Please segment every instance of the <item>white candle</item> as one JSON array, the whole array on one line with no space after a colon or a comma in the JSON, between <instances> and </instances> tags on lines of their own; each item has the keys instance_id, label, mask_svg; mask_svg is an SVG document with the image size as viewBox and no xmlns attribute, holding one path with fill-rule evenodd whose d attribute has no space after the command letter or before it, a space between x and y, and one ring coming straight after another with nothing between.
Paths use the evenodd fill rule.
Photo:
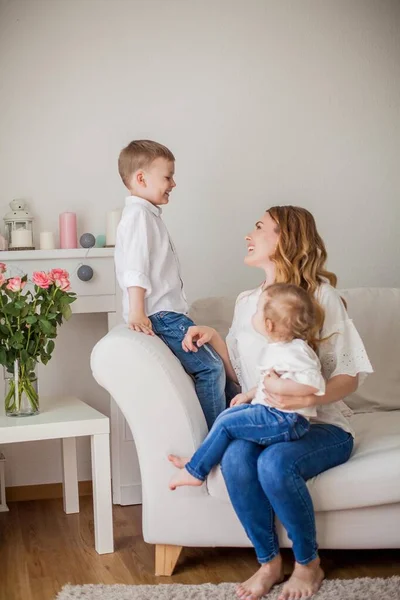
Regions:
<instances>
[{"instance_id":1,"label":"white candle","mask_svg":"<svg viewBox=\"0 0 400 600\"><path fill-rule=\"evenodd\" d=\"M32 231L23 229L12 230L11 246L15 248L30 248L33 246Z\"/></svg>"},{"instance_id":2,"label":"white candle","mask_svg":"<svg viewBox=\"0 0 400 600\"><path fill-rule=\"evenodd\" d=\"M119 222L121 218L121 210L117 209L107 213L106 224L106 246L115 246L116 240L116 233Z\"/></svg>"},{"instance_id":3,"label":"white candle","mask_svg":"<svg viewBox=\"0 0 400 600\"><path fill-rule=\"evenodd\" d=\"M43 250L50 250L55 248L55 244L54 233L52 232L41 232L40 235L40 249Z\"/></svg>"}]
</instances>

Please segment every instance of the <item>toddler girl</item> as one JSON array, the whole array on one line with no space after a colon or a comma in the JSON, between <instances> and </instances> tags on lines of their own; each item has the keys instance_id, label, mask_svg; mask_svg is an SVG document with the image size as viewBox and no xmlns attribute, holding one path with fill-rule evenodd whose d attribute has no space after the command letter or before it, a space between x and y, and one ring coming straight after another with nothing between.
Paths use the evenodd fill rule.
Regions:
<instances>
[{"instance_id":1,"label":"toddler girl","mask_svg":"<svg viewBox=\"0 0 400 600\"><path fill-rule=\"evenodd\" d=\"M213 467L220 462L230 442L235 439L242 439L266 446L277 443L298 440L308 432L310 426L309 419L316 415L316 409L312 407L291 411L278 410L268 405L268 393L283 395L305 396L325 394L325 382L322 376L320 362L314 350L318 339L317 308L315 301L306 291L296 285L279 283L267 287L260 297L252 323L256 331L265 338L265 346L259 366L260 374L258 386L233 398L230 408L220 414L203 443L190 460L172 454L168 458L179 470L170 483L170 489L185 485L197 486L201 485Z\"/></svg>"}]
</instances>

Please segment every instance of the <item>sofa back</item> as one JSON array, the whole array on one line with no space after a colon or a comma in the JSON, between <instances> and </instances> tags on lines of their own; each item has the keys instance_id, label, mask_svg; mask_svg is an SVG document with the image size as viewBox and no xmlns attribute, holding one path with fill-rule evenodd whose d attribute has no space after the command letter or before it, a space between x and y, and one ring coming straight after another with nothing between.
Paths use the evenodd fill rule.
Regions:
<instances>
[{"instance_id":1,"label":"sofa back","mask_svg":"<svg viewBox=\"0 0 400 600\"><path fill-rule=\"evenodd\" d=\"M393 410L400 409L400 289L394 288L357 288L344 290L342 294L348 305L348 311L364 343L374 371L351 397L346 399L346 403L356 412L371 412L377 410Z\"/></svg>"},{"instance_id":2,"label":"sofa back","mask_svg":"<svg viewBox=\"0 0 400 600\"><path fill-rule=\"evenodd\" d=\"M356 393L346 399L346 403L356 412L371 412L377 410L393 410L400 409L400 289L394 288L357 288L340 291L347 303L349 315L353 320L363 340L369 357L374 369L374 374L370 375ZM228 298L205 298L193 303L190 313L194 321L198 324L206 324L215 328L225 338L232 320L235 300Z\"/></svg>"}]
</instances>

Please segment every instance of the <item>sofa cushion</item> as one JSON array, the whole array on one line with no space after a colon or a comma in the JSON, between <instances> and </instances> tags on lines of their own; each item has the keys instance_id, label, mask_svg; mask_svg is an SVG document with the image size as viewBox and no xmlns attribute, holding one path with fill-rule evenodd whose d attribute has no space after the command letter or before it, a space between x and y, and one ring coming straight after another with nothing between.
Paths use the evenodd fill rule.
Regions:
<instances>
[{"instance_id":1,"label":"sofa cushion","mask_svg":"<svg viewBox=\"0 0 400 600\"><path fill-rule=\"evenodd\" d=\"M308 486L313 499L315 511L323 512L333 510L340 510L371 506L375 506L400 502L400 410L398 411L357 414L352 417L351 423L356 432L356 439L355 446L352 456L348 462L325 472L309 481ZM212 471L207 480L209 494L223 501L230 502L221 471L219 466Z\"/></svg>"},{"instance_id":2,"label":"sofa cushion","mask_svg":"<svg viewBox=\"0 0 400 600\"><path fill-rule=\"evenodd\" d=\"M365 346L374 371L351 397L346 399L346 402L354 412L365 412L377 410L400 410L400 289L382 288L357 288L359 289L342 290L342 295L347 300L349 314L358 330Z\"/></svg>"},{"instance_id":3,"label":"sofa cushion","mask_svg":"<svg viewBox=\"0 0 400 600\"><path fill-rule=\"evenodd\" d=\"M189 312L190 316L197 325L207 325L214 328L225 339L227 335L233 319L234 310L236 299L227 297L211 297L209 298L199 299L192 304Z\"/></svg>"}]
</instances>

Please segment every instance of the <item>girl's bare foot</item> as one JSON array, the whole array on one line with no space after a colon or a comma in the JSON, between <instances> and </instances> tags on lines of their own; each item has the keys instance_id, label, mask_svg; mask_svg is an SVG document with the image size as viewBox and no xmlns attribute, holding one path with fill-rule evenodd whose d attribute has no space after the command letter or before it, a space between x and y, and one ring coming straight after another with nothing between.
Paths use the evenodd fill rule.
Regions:
<instances>
[{"instance_id":1,"label":"girl's bare foot","mask_svg":"<svg viewBox=\"0 0 400 600\"><path fill-rule=\"evenodd\" d=\"M185 457L182 457L174 455L168 455L168 459L171 463L175 464L173 465L179 469L180 469L184 468L187 462L189 462L189 458Z\"/></svg>"},{"instance_id":2,"label":"girl's bare foot","mask_svg":"<svg viewBox=\"0 0 400 600\"><path fill-rule=\"evenodd\" d=\"M281 556L277 555L272 561L262 565L256 573L249 579L237 587L236 594L240 600L258 600L268 593L274 585L281 583L283 580L283 568Z\"/></svg>"},{"instance_id":3,"label":"girl's bare foot","mask_svg":"<svg viewBox=\"0 0 400 600\"><path fill-rule=\"evenodd\" d=\"M203 481L198 479L193 476L183 467L171 480L169 486L170 490L174 490L178 487L183 486L201 486L203 483Z\"/></svg>"},{"instance_id":4,"label":"girl's bare foot","mask_svg":"<svg viewBox=\"0 0 400 600\"><path fill-rule=\"evenodd\" d=\"M318 558L306 565L295 563L295 568L289 580L284 584L282 592L277 600L290 600L294 599L299 600L303 600L314 595L320 588L325 575L320 566L320 559Z\"/></svg>"}]
</instances>

